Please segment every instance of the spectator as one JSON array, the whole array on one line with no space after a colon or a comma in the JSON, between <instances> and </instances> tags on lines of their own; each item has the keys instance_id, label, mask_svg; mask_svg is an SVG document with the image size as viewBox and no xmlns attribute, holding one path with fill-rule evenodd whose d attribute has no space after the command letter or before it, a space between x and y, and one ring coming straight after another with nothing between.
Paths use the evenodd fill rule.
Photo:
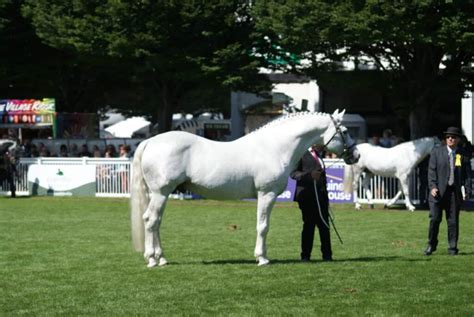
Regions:
<instances>
[{"instance_id":1,"label":"spectator","mask_svg":"<svg viewBox=\"0 0 474 317\"><path fill-rule=\"evenodd\" d=\"M7 149L0 154L0 180L6 179L8 183L12 198L15 198L16 196L15 176L17 176L17 171L16 167L17 159L15 155L14 151L10 151Z\"/></svg>"},{"instance_id":2,"label":"spectator","mask_svg":"<svg viewBox=\"0 0 474 317\"><path fill-rule=\"evenodd\" d=\"M113 144L109 144L106 146L105 155L104 153L105 157L107 157L112 158L117 157L117 152L115 146Z\"/></svg>"},{"instance_id":3,"label":"spectator","mask_svg":"<svg viewBox=\"0 0 474 317\"><path fill-rule=\"evenodd\" d=\"M40 148L39 155L41 157L48 157L50 156L50 152L46 146L44 146Z\"/></svg>"},{"instance_id":4,"label":"spectator","mask_svg":"<svg viewBox=\"0 0 474 317\"><path fill-rule=\"evenodd\" d=\"M93 148L93 157L102 157L102 155L100 149L98 145L94 145Z\"/></svg>"},{"instance_id":5,"label":"spectator","mask_svg":"<svg viewBox=\"0 0 474 317\"><path fill-rule=\"evenodd\" d=\"M60 146L60 150L58 156L59 157L69 157L68 149L66 145L67 144L61 144Z\"/></svg>"},{"instance_id":6,"label":"spectator","mask_svg":"<svg viewBox=\"0 0 474 317\"><path fill-rule=\"evenodd\" d=\"M128 145L121 145L120 150L120 157L123 158L130 158L131 147Z\"/></svg>"},{"instance_id":7,"label":"spectator","mask_svg":"<svg viewBox=\"0 0 474 317\"><path fill-rule=\"evenodd\" d=\"M92 155L89 151L87 144L83 144L81 148L81 153L80 151L79 156L84 157L84 156L87 157L91 157Z\"/></svg>"},{"instance_id":8,"label":"spectator","mask_svg":"<svg viewBox=\"0 0 474 317\"><path fill-rule=\"evenodd\" d=\"M369 141L369 143L375 146L380 146L380 137L378 135L374 135Z\"/></svg>"},{"instance_id":9,"label":"spectator","mask_svg":"<svg viewBox=\"0 0 474 317\"><path fill-rule=\"evenodd\" d=\"M31 144L30 147L30 157L35 158L40 156L40 154L38 150L36 145L35 144Z\"/></svg>"},{"instance_id":10,"label":"spectator","mask_svg":"<svg viewBox=\"0 0 474 317\"><path fill-rule=\"evenodd\" d=\"M394 140L391 129L385 129L383 132L382 138L380 138L379 143L380 146L385 148L389 148L393 146Z\"/></svg>"},{"instance_id":11,"label":"spectator","mask_svg":"<svg viewBox=\"0 0 474 317\"><path fill-rule=\"evenodd\" d=\"M449 127L445 133L446 146L434 148L430 156L428 171L428 185L430 189L429 201L430 211L430 217L427 247L423 253L428 256L437 250L439 228L442 218L443 208L445 211L447 224L448 226L448 253L451 255L458 255L458 250L457 246L459 233L459 213L463 201L469 198L471 191L471 165L470 161L471 157L466 155L458 146L462 134L460 129L456 127Z\"/></svg>"},{"instance_id":12,"label":"spectator","mask_svg":"<svg viewBox=\"0 0 474 317\"><path fill-rule=\"evenodd\" d=\"M23 157L31 157L31 148L30 150L31 145L31 141L27 139L25 139L21 145L20 148L20 156Z\"/></svg>"},{"instance_id":13,"label":"spectator","mask_svg":"<svg viewBox=\"0 0 474 317\"><path fill-rule=\"evenodd\" d=\"M69 150L70 157L77 157L81 156L79 154L78 147L76 143L72 143L72 145L70 147L70 152Z\"/></svg>"},{"instance_id":14,"label":"spectator","mask_svg":"<svg viewBox=\"0 0 474 317\"><path fill-rule=\"evenodd\" d=\"M464 153L464 154L470 158L472 158L472 152L473 150L471 142L469 141L465 135L462 135L458 146Z\"/></svg>"}]
</instances>

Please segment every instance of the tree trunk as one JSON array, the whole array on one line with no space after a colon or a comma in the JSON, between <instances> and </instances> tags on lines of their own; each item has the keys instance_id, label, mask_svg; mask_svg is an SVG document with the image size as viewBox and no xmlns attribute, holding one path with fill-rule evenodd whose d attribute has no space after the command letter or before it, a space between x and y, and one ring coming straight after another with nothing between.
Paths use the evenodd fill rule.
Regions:
<instances>
[{"instance_id":1,"label":"tree trunk","mask_svg":"<svg viewBox=\"0 0 474 317\"><path fill-rule=\"evenodd\" d=\"M166 100L168 101L163 102L158 106L157 111L157 113L158 133L161 133L169 131L172 129L172 122L173 108L175 108L171 106L172 101L170 100Z\"/></svg>"},{"instance_id":2,"label":"tree trunk","mask_svg":"<svg viewBox=\"0 0 474 317\"><path fill-rule=\"evenodd\" d=\"M157 85L159 88L160 101L157 105L156 111L158 127L158 133L161 133L169 131L172 129L172 116L177 107L178 102L176 85L175 84L163 81Z\"/></svg>"},{"instance_id":3,"label":"tree trunk","mask_svg":"<svg viewBox=\"0 0 474 317\"><path fill-rule=\"evenodd\" d=\"M410 140L412 140L427 136L429 136L431 126L430 125L432 118L432 108L433 108L430 104L424 103L420 104L412 109L409 115Z\"/></svg>"}]
</instances>

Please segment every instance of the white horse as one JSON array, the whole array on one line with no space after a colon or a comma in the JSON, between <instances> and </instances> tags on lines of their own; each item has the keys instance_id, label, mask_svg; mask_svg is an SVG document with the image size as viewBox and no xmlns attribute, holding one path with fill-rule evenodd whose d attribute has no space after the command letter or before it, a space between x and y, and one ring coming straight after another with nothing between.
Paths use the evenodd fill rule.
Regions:
<instances>
[{"instance_id":1,"label":"white horse","mask_svg":"<svg viewBox=\"0 0 474 317\"><path fill-rule=\"evenodd\" d=\"M290 172L296 168L298 161L312 144L324 144L330 150L344 157L347 164L355 163L359 157L355 144L341 123L344 112L339 113L337 109L332 115L320 113L298 113L282 117L243 137L231 142L216 142L189 133L178 131L164 133L143 141L138 147L135 153L132 169L131 201L132 233L133 242L136 249L142 251L149 267L166 264L160 241L159 229L168 196L178 187L212 199L228 199L257 198L257 236L254 254L259 266L269 263L266 253L266 236L269 229L269 222L271 210L277 197L285 188Z\"/></svg>"},{"instance_id":2,"label":"white horse","mask_svg":"<svg viewBox=\"0 0 474 317\"><path fill-rule=\"evenodd\" d=\"M405 142L390 148L385 148L365 143L357 145L361 158L356 164L349 166L345 165L344 180L344 186L346 193L352 190L356 209L360 209L361 205L358 201L358 197L357 193L361 174L365 171L366 175L363 181L363 188L366 193L368 203L373 209L372 197L372 193L369 187L370 180L374 174L389 177L395 177L399 180L401 187L395 197L385 204L385 208L393 205L403 192L405 199L405 205L410 211L414 211L415 208L410 201L409 192L409 176L414 169L425 157L429 155L435 144L439 144L439 140L435 137L427 137Z\"/></svg>"}]
</instances>

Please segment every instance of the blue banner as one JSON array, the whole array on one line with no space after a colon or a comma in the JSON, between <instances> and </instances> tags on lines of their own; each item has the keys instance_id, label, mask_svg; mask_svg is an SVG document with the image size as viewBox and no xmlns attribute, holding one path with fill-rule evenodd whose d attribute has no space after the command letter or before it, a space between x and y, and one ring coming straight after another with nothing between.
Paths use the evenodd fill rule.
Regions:
<instances>
[{"instance_id":1,"label":"blue banner","mask_svg":"<svg viewBox=\"0 0 474 317\"><path fill-rule=\"evenodd\" d=\"M329 163L329 162L325 164L331 165L326 168L327 183L327 187L330 203L352 203L353 201L352 193L344 193L343 183L344 181L344 163ZM294 196L296 187L296 181L290 178L289 177L287 187L283 193L278 196L277 201L293 201Z\"/></svg>"}]
</instances>

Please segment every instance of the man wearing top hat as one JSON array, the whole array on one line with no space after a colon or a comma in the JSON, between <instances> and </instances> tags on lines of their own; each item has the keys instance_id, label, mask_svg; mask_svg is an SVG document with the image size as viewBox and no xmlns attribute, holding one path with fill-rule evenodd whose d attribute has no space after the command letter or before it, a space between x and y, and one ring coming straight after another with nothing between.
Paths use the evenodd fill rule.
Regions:
<instances>
[{"instance_id":1,"label":"man wearing top hat","mask_svg":"<svg viewBox=\"0 0 474 317\"><path fill-rule=\"evenodd\" d=\"M437 147L431 152L428 169L428 184L430 191L428 200L430 208L430 218L428 240L428 245L424 252L425 255L429 256L437 249L439 228L442 218L442 211L445 210L448 230L448 253L451 255L458 255L458 250L457 246L459 231L459 214L462 202L470 197L471 189L471 181L470 176L471 170L470 157L466 156L464 152L457 148L459 142L462 135L461 130L456 127L449 127L444 133L445 136L446 146Z\"/></svg>"}]
</instances>

